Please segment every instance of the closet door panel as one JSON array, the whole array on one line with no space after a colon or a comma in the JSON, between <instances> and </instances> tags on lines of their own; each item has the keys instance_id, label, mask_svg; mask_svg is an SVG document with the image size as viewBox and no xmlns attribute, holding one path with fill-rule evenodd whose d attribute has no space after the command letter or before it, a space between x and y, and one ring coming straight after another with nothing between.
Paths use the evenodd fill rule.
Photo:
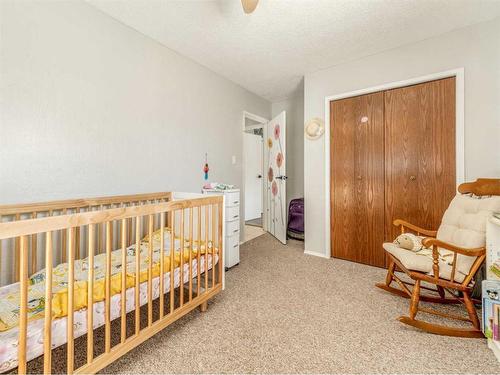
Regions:
<instances>
[{"instance_id":1,"label":"closet door panel","mask_svg":"<svg viewBox=\"0 0 500 375\"><path fill-rule=\"evenodd\" d=\"M384 195L383 106L383 92L331 102L331 161L331 189L332 256L382 267L385 263L385 256L381 246L384 235Z\"/></svg>"},{"instance_id":2,"label":"closet door panel","mask_svg":"<svg viewBox=\"0 0 500 375\"><path fill-rule=\"evenodd\" d=\"M456 129L455 118L456 114L455 83L455 77L429 82L419 86L422 110L421 133L422 139L418 162L418 189L419 193L418 208L421 213L420 220L430 228L437 229L440 224L442 216L456 192Z\"/></svg>"},{"instance_id":3,"label":"closet door panel","mask_svg":"<svg viewBox=\"0 0 500 375\"><path fill-rule=\"evenodd\" d=\"M385 105L385 205L386 214L385 241L392 241L399 232L391 223L397 218L402 218L410 222L416 223L418 212L414 207L418 194L418 187L414 179L418 173L418 147L420 142L419 131L419 110L418 105L410 105L418 102L417 92L412 89L405 88L396 90L389 90L384 93Z\"/></svg>"},{"instance_id":4,"label":"closet door panel","mask_svg":"<svg viewBox=\"0 0 500 375\"><path fill-rule=\"evenodd\" d=\"M385 106L385 161L386 179L385 186L386 240L391 241L399 234L398 229L391 225L394 219L401 218L425 228L436 229L439 225L443 213L455 193L455 78L450 78L387 91L384 96Z\"/></svg>"},{"instance_id":5,"label":"closet door panel","mask_svg":"<svg viewBox=\"0 0 500 375\"><path fill-rule=\"evenodd\" d=\"M355 230L356 218L354 214L355 206L355 195L354 164L355 152L354 143L355 129L352 125L356 117L355 110L357 106L354 99L339 100L331 103L331 120L330 145L331 171L330 175L331 191L330 199L331 215L331 246L332 256L344 259L350 259L354 260L355 256L351 250L357 246Z\"/></svg>"},{"instance_id":6,"label":"closet door panel","mask_svg":"<svg viewBox=\"0 0 500 375\"><path fill-rule=\"evenodd\" d=\"M385 256L382 246L384 237L384 104L383 92L358 97L359 104L355 126L355 178L356 224L355 229L358 249L357 254L359 262L381 267L385 265Z\"/></svg>"}]
</instances>

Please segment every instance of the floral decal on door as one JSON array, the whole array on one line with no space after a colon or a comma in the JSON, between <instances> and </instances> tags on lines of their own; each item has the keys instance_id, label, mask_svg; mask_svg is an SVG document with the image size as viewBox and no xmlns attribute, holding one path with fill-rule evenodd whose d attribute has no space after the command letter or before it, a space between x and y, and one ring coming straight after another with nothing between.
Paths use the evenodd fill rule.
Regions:
<instances>
[{"instance_id":1,"label":"floral decal on door","mask_svg":"<svg viewBox=\"0 0 500 375\"><path fill-rule=\"evenodd\" d=\"M283 181L281 176L283 176L282 169L284 160L284 156L280 138L281 132L280 124L278 122L271 130L274 140L269 136L267 143L269 152L268 157L269 164L268 171L268 180L271 193L271 204L272 216L274 217L273 224L275 227L276 223L276 219L281 221L281 225L284 225L284 215L281 208L282 206L282 194L283 186L282 188Z\"/></svg>"}]
</instances>

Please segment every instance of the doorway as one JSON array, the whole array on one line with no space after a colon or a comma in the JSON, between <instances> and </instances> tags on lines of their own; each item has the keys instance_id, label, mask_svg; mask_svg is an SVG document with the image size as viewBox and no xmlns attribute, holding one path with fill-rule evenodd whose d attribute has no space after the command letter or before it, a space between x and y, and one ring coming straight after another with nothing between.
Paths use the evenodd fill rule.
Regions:
<instances>
[{"instance_id":1,"label":"doorway","mask_svg":"<svg viewBox=\"0 0 500 375\"><path fill-rule=\"evenodd\" d=\"M265 233L265 226L264 191L265 187L264 178L264 134L268 120L246 112L244 112L243 121L243 163L244 189L244 210L243 214L245 222L243 238L244 243Z\"/></svg>"}]
</instances>

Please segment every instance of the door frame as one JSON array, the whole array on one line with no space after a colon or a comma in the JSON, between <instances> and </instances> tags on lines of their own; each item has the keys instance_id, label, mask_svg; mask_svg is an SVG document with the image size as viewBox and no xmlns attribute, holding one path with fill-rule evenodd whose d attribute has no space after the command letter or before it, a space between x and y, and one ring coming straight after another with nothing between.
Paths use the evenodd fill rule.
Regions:
<instances>
[{"instance_id":1,"label":"door frame","mask_svg":"<svg viewBox=\"0 0 500 375\"><path fill-rule=\"evenodd\" d=\"M455 115L456 137L456 184L457 186L465 181L465 121L464 110L465 112L464 99L465 95L464 88L464 68L460 67L455 69L433 73L428 75L416 77L404 80L391 82L380 85L342 93L325 97L325 129L324 133L325 139L325 197L326 201L325 208L325 226L324 230L325 238L325 251L324 256L328 258L332 258L331 247L331 225L330 215L331 211L330 192L330 125L330 102L341 99L397 88L403 87L446 78L455 77L455 85L456 111Z\"/></svg>"},{"instance_id":2,"label":"door frame","mask_svg":"<svg viewBox=\"0 0 500 375\"><path fill-rule=\"evenodd\" d=\"M243 183L242 187L243 195L242 199L243 203L243 223L245 222L244 217L245 208L246 204L245 195L245 156L246 154L243 139L243 133L245 133L245 130L263 128L263 145L265 139L267 139L267 126L269 120L265 118L251 113L243 110L242 121L242 143L243 147L242 160L242 169ZM264 177L265 175L264 171L265 159L264 147L262 147L262 159L263 163L262 168L262 181L263 179L262 188L262 199L263 221L262 225L263 230L267 231L267 224L268 220L266 199L264 198L267 187L267 179ZM248 119L257 122L257 124L249 126L246 126L246 120ZM242 235L240 238L240 244L245 237L245 225L243 225L242 231Z\"/></svg>"}]
</instances>

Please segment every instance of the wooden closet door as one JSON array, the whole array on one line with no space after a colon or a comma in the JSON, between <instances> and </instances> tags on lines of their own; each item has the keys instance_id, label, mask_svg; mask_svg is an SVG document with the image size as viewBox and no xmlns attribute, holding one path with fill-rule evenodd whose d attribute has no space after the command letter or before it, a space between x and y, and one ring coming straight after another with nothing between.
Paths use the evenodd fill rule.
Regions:
<instances>
[{"instance_id":1,"label":"wooden closet door","mask_svg":"<svg viewBox=\"0 0 500 375\"><path fill-rule=\"evenodd\" d=\"M371 94L331 102L331 156L331 194L330 198L331 216L331 249L333 257L379 266L385 266L385 257L382 247L384 232L384 103L383 92Z\"/></svg>"},{"instance_id":2,"label":"wooden closet door","mask_svg":"<svg viewBox=\"0 0 500 375\"><path fill-rule=\"evenodd\" d=\"M385 106L385 170L386 178L385 189L386 241L392 241L400 232L391 224L398 217L427 229L437 229L443 214L455 194L456 185L455 142L455 78L444 79L386 91L384 96Z\"/></svg>"}]
</instances>

